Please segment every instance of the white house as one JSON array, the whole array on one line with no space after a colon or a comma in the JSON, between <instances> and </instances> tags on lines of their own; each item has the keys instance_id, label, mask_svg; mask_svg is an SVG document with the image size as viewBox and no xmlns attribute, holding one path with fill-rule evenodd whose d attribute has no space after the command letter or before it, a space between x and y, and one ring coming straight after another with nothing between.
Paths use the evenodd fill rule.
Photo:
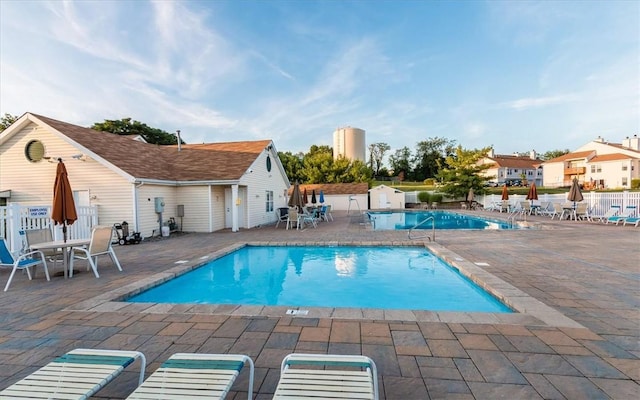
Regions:
<instances>
[{"instance_id":1,"label":"white house","mask_svg":"<svg viewBox=\"0 0 640 400\"><path fill-rule=\"evenodd\" d=\"M380 185L370 189L369 191L370 205L372 209L405 209L405 194L404 192L385 185Z\"/></svg>"},{"instance_id":2,"label":"white house","mask_svg":"<svg viewBox=\"0 0 640 400\"><path fill-rule=\"evenodd\" d=\"M569 186L575 177L586 189L609 188L630 188L631 180L640 178L640 138L635 134L632 138L627 137L620 143L606 142L603 138L599 137L592 141L567 154L547 161L543 163L544 175L544 187L554 187Z\"/></svg>"},{"instance_id":3,"label":"white house","mask_svg":"<svg viewBox=\"0 0 640 400\"><path fill-rule=\"evenodd\" d=\"M162 225L172 216L183 231L198 232L211 232L227 228L233 231L275 222L277 216L275 210L286 205L289 182L273 142L268 140L171 146L161 146L143 142L131 137L100 132L27 112L0 134L0 192L8 202L29 205L51 205L57 158L64 160L77 204L98 206L98 224L107 225L128 221L131 230L139 231L145 237L160 233Z\"/></svg>"},{"instance_id":4,"label":"white house","mask_svg":"<svg viewBox=\"0 0 640 400\"><path fill-rule=\"evenodd\" d=\"M490 178L499 185L516 181L529 184L534 183L538 186L542 185L543 179L543 171L541 167L542 162L538 157L535 151L532 150L528 156L521 156L517 154L511 155L499 155L494 153L492 148L486 156L480 160L478 164L488 164L489 168L482 173Z\"/></svg>"},{"instance_id":5,"label":"white house","mask_svg":"<svg viewBox=\"0 0 640 400\"><path fill-rule=\"evenodd\" d=\"M320 203L319 198L321 191L324 196L324 204L330 204L333 211L337 210L360 211L368 209L368 183L346 183L324 184L300 184L300 191L307 191L308 198L311 202L311 194L315 191L317 198L317 202ZM289 191L289 196L292 189L292 187Z\"/></svg>"}]
</instances>

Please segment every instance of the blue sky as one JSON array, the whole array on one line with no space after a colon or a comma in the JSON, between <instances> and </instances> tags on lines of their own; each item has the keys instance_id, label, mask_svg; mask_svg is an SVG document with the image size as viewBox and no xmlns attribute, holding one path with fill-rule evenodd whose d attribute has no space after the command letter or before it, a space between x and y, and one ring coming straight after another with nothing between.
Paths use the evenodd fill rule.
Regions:
<instances>
[{"instance_id":1,"label":"blue sky","mask_svg":"<svg viewBox=\"0 0 640 400\"><path fill-rule=\"evenodd\" d=\"M273 139L279 151L306 152L312 144L332 146L332 133L337 127L352 126L367 130L367 143L387 142L393 151L433 137L446 137L469 149L493 145L498 154L576 148L599 136L614 142L640 132L640 2L636 1L337 1L90 1L82 2L1 0L0 5L0 113L19 115L28 111L84 126L103 120L129 117L170 132L180 129L186 143Z\"/></svg>"}]
</instances>

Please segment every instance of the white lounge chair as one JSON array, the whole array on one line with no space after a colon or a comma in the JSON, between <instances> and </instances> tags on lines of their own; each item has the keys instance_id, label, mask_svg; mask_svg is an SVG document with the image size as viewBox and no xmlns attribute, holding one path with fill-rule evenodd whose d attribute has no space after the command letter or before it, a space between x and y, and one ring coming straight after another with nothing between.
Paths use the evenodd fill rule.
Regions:
<instances>
[{"instance_id":1,"label":"white lounge chair","mask_svg":"<svg viewBox=\"0 0 640 400\"><path fill-rule=\"evenodd\" d=\"M369 357L357 355L339 355L305 354L293 353L285 357L281 365L281 375L273 399L277 400L296 399L366 399L378 400L377 370L374 362Z\"/></svg>"},{"instance_id":2,"label":"white lounge chair","mask_svg":"<svg viewBox=\"0 0 640 400\"><path fill-rule=\"evenodd\" d=\"M621 207L618 205L612 205L609 210L606 211L605 214L599 215L593 215L591 216L592 220L596 220L597 219L599 223L600 222L606 223L608 219L609 218L616 215L620 210Z\"/></svg>"},{"instance_id":3,"label":"white lounge chair","mask_svg":"<svg viewBox=\"0 0 640 400\"><path fill-rule=\"evenodd\" d=\"M230 390L235 380L244 366L249 365L248 399L252 400L253 396L254 366L253 361L247 355L219 354L176 353L167 360L140 385L127 399L152 399L156 400L169 399L223 399Z\"/></svg>"},{"instance_id":4,"label":"white lounge chair","mask_svg":"<svg viewBox=\"0 0 640 400\"><path fill-rule=\"evenodd\" d=\"M621 214L612 216L612 217L607 218L606 222L607 224L610 222L615 222L617 226L619 222L623 222L628 218L632 218L636 212L636 206L627 206L623 212Z\"/></svg>"},{"instance_id":5,"label":"white lounge chair","mask_svg":"<svg viewBox=\"0 0 640 400\"><path fill-rule=\"evenodd\" d=\"M50 280L45 257L42 251L33 251L22 254L16 257L9 251L6 241L3 238L0 242L0 267L10 267L12 270L5 286L4 291L7 291L14 276L17 270L26 270L29 280L33 279L32 278L30 269L42 264L48 282ZM39 258L33 258L36 254Z\"/></svg>"},{"instance_id":6,"label":"white lounge chair","mask_svg":"<svg viewBox=\"0 0 640 400\"><path fill-rule=\"evenodd\" d=\"M98 256L103 255L109 255L119 271L123 271L112 247L112 243L113 227L107 226L97 226L92 230L91 240L88 248L80 247L72 247L70 256L69 277L73 277L73 269L74 259L85 259L88 263L87 269L91 268L93 271L96 278L99 278L97 261ZM77 255L78 252L86 254L85 256Z\"/></svg>"},{"instance_id":7,"label":"white lounge chair","mask_svg":"<svg viewBox=\"0 0 640 400\"><path fill-rule=\"evenodd\" d=\"M141 369L138 384L142 383L144 376L146 360L143 354L137 351L106 350L96 349L75 349L54 360L21 380L0 392L0 398L5 399L15 398L36 399L88 399L116 377L129 365L137 359L141 360Z\"/></svg>"},{"instance_id":8,"label":"white lounge chair","mask_svg":"<svg viewBox=\"0 0 640 400\"><path fill-rule=\"evenodd\" d=\"M623 226L625 226L627 223L632 224L636 227L638 227L640 224L640 217L628 217L630 218L625 218L623 222Z\"/></svg>"}]
</instances>

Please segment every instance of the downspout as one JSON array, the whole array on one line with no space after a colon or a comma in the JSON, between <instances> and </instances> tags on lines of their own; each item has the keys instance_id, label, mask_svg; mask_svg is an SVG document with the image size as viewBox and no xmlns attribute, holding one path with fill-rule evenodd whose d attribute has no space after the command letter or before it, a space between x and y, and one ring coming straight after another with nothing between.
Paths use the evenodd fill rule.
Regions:
<instances>
[{"instance_id":1,"label":"downspout","mask_svg":"<svg viewBox=\"0 0 640 400\"><path fill-rule=\"evenodd\" d=\"M136 184L134 181L133 192L133 215L134 221L135 231L140 232L139 220L138 203L138 191L137 189L144 185L144 182L140 182Z\"/></svg>"}]
</instances>

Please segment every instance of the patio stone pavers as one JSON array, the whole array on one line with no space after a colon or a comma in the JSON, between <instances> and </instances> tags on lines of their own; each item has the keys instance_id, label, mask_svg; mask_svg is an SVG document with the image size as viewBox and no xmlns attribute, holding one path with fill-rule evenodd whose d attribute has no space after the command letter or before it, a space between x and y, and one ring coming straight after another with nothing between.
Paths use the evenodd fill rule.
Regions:
<instances>
[{"instance_id":1,"label":"patio stone pavers","mask_svg":"<svg viewBox=\"0 0 640 400\"><path fill-rule=\"evenodd\" d=\"M0 389L8 385L74 347L138 349L147 355L149 374L174 352L242 353L250 355L256 364L255 399L271 399L277 383L282 357L292 352L364 354L373 358L378 367L381 399L621 399L640 398L640 255L640 229L574 221L554 221L541 217L529 217L530 222L542 222L545 229L524 231L438 231L437 244L472 263L486 263L481 268L580 325L562 326L562 319L551 316L544 321L526 314L441 313L424 311L314 308L305 316L285 316L286 307L137 304L103 300L108 293L138 281L151 282L153 274L186 267L173 262L194 259L238 243L259 241L337 243L355 242L411 244L405 232L374 232L355 223L345 213L333 212L336 220L302 232L268 227L231 233L227 231L210 234L185 234L131 246L116 246L116 251L125 271L121 273L103 264L99 280L82 270L69 281L57 276L47 283L41 276L32 281L17 275L9 291L0 295ZM94 399L123 399L136 387L135 367L102 389ZM246 398L247 372L243 371L228 399ZM3 270L0 280L8 276Z\"/></svg>"}]
</instances>

